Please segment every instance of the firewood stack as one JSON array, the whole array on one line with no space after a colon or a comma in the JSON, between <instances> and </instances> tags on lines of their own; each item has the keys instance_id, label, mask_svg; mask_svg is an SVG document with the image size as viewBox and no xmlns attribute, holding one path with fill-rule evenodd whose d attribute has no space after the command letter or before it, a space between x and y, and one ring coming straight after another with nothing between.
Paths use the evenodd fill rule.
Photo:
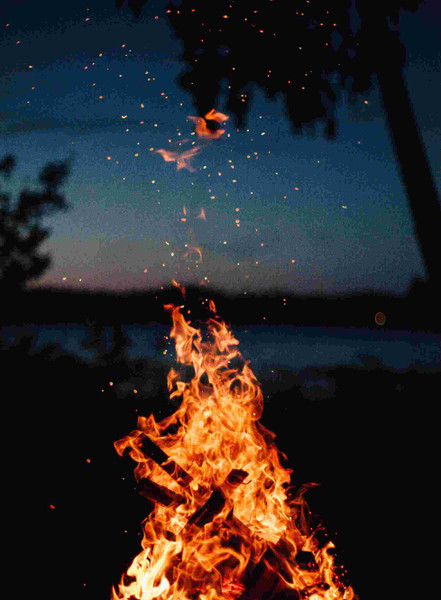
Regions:
<instances>
[{"instance_id":1,"label":"firewood stack","mask_svg":"<svg viewBox=\"0 0 441 600\"><path fill-rule=\"evenodd\" d=\"M282 557L291 560L292 547L282 538L275 544L267 543L267 549L259 562L255 563L251 561L248 565L242 582L227 582L225 586L226 596L236 598L240 596L241 600L268 600L282 598L286 600L298 600L309 597L320 590L326 590L329 586L325 583L306 588L300 592L286 586L283 577L289 578L289 574L285 574ZM152 502L167 506L183 504L187 501L186 488L193 478L143 432L139 432L137 447L147 459L151 459L173 478L181 486L182 494L177 493L146 478L142 478L137 485L137 491L144 497ZM221 486L213 489L208 499L191 516L185 528L186 530L201 529L223 510L227 499L226 490L232 491L236 487L244 482L249 473L239 469L233 469ZM302 570L314 571L319 569L312 552L297 550L294 560ZM232 508L223 524L227 527L233 525L240 530L245 531L251 536L249 528L235 516ZM131 449L128 445L122 455L129 455ZM167 538L174 539L175 535L168 531Z\"/></svg>"}]
</instances>

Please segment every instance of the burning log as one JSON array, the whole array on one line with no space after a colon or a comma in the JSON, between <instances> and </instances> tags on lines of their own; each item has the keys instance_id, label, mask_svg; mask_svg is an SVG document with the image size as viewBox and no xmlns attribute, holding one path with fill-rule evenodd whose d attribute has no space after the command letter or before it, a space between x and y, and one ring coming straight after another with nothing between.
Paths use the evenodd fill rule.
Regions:
<instances>
[{"instance_id":1,"label":"burning log","mask_svg":"<svg viewBox=\"0 0 441 600\"><path fill-rule=\"evenodd\" d=\"M194 525L201 528L207 523L213 520L215 516L221 512L225 505L227 499L224 492L221 488L223 487L231 493L248 475L246 471L235 469L230 472L230 473L222 486L217 488L215 488L208 499L190 518L187 525L190 527Z\"/></svg>"},{"instance_id":2,"label":"burning log","mask_svg":"<svg viewBox=\"0 0 441 600\"><path fill-rule=\"evenodd\" d=\"M212 492L209 498L190 518L188 522L188 526L195 525L201 529L204 525L213 520L215 516L221 512L225 505L226 499L222 491L218 488Z\"/></svg>"},{"instance_id":3,"label":"burning log","mask_svg":"<svg viewBox=\"0 0 441 600\"><path fill-rule=\"evenodd\" d=\"M229 487L231 491L245 480L248 475L246 471L239 469L233 469L228 476L226 480L223 485Z\"/></svg>"},{"instance_id":4,"label":"burning log","mask_svg":"<svg viewBox=\"0 0 441 600\"><path fill-rule=\"evenodd\" d=\"M173 460L158 446L145 434L143 434L140 448L142 452L156 462L159 466L180 483L180 479L184 485L188 485L193 480L192 476L188 473Z\"/></svg>"},{"instance_id":5,"label":"burning log","mask_svg":"<svg viewBox=\"0 0 441 600\"><path fill-rule=\"evenodd\" d=\"M262 559L258 564L249 563L250 568L244 579L243 583L245 587L245 591L241 596L241 600L265 600L274 596L280 585L280 578L277 572L269 568L265 560Z\"/></svg>"},{"instance_id":6,"label":"burning log","mask_svg":"<svg viewBox=\"0 0 441 600\"><path fill-rule=\"evenodd\" d=\"M269 543L265 552L257 563L250 561L244 575L243 583L246 589L240 600L267 600L271 599L296 600L300 598L299 592L287 586L285 582L292 580L292 574L285 563L290 563L292 568L296 567L304 572L316 572L319 568L312 552L299 550L294 553L294 548L282 536L276 545Z\"/></svg>"},{"instance_id":7,"label":"burning log","mask_svg":"<svg viewBox=\"0 0 441 600\"><path fill-rule=\"evenodd\" d=\"M269 543L265 552L258 563L250 561L241 585L246 590L240 595L241 600L277 600L279 596L289 600L297 600L306 595L300 595L294 590L287 587L283 581L291 578L284 561L289 559L293 549L282 536L276 545ZM248 475L246 471L234 468L221 486L214 488L210 496L200 508L195 511L188 521L183 531L189 531L195 525L199 530L212 521L224 509L227 499L238 485L242 484ZM153 460L182 486L194 479L174 461L156 444L143 432L139 437L136 444L143 454ZM137 488L140 494L148 499L166 506L186 503L185 497L145 478L138 483ZM316 571L318 567L312 553L300 550L295 553L295 561L300 569L307 571ZM254 537L247 525L235 517L232 508L224 521L226 526L231 525L240 531L247 532L247 537ZM168 532L167 538L171 540L175 539L175 535ZM316 588L310 588L312 593Z\"/></svg>"},{"instance_id":8,"label":"burning log","mask_svg":"<svg viewBox=\"0 0 441 600\"><path fill-rule=\"evenodd\" d=\"M260 560L257 562L250 561L245 572L243 582L246 591L241 595L241 600L260 600L273 597L280 586L281 581L278 570L280 563L273 547L269 545Z\"/></svg>"},{"instance_id":9,"label":"burning log","mask_svg":"<svg viewBox=\"0 0 441 600\"><path fill-rule=\"evenodd\" d=\"M186 501L185 497L175 493L165 487L155 483L145 478L140 481L137 486L137 491L144 497L152 501L157 502L168 507L172 504L182 504Z\"/></svg>"},{"instance_id":10,"label":"burning log","mask_svg":"<svg viewBox=\"0 0 441 600\"><path fill-rule=\"evenodd\" d=\"M262 559L267 562L270 567L276 570L282 576L289 581L290 577L290 573L286 570L285 562L288 561L289 563L296 564L302 571L316 571L320 568L317 564L313 553L309 551L299 550L293 552L294 548L282 537L275 545L269 544L267 549Z\"/></svg>"},{"instance_id":11,"label":"burning log","mask_svg":"<svg viewBox=\"0 0 441 600\"><path fill-rule=\"evenodd\" d=\"M188 485L193 480L192 476L173 460L156 444L142 431L137 440L137 448L147 457L152 459L157 464L182 486ZM131 454L132 449L129 445L124 450L123 455Z\"/></svg>"}]
</instances>

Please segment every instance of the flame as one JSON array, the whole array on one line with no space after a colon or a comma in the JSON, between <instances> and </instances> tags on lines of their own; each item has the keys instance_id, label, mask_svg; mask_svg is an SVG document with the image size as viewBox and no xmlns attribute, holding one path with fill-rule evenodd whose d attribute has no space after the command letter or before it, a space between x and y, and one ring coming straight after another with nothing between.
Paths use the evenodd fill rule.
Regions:
<instances>
[{"instance_id":1,"label":"flame","mask_svg":"<svg viewBox=\"0 0 441 600\"><path fill-rule=\"evenodd\" d=\"M171 399L181 399L179 407L171 416L157 422L153 415L138 418L137 429L114 444L119 455L129 454L137 464L134 472L140 493L154 501L154 508L143 524L142 550L133 561L118 587L112 589L112 600L195 600L223 600L272 598L270 591L296 590L300 597L312 600L352 600L355 596L351 587L345 587L339 579L332 555L332 542L322 547L309 529L305 518L307 507L303 497L306 485L290 500L287 495L291 471L280 464L281 455L274 442L275 435L259 422L263 408L263 393L248 363L243 360L238 349L238 341L217 315L214 303L209 301L212 316L200 330L185 320L181 307L165 305L173 320L171 335L175 343L177 361L185 368L186 378L177 369L171 369L167 381Z\"/></svg>"},{"instance_id":2,"label":"flame","mask_svg":"<svg viewBox=\"0 0 441 600\"><path fill-rule=\"evenodd\" d=\"M160 154L166 162L176 162L178 171L182 169L187 169L191 172L195 171L194 167L191 164L191 160L194 156L200 152L200 146L194 146L189 149L185 150L181 152L175 151L170 151L163 149L159 149L155 151L155 152Z\"/></svg>"},{"instance_id":3,"label":"flame","mask_svg":"<svg viewBox=\"0 0 441 600\"><path fill-rule=\"evenodd\" d=\"M212 108L203 118L191 116L189 117L196 125L196 132L199 138L218 139L225 133L225 129L220 128L219 125L225 122L229 119L228 115L219 112ZM214 123L218 124L215 127Z\"/></svg>"},{"instance_id":4,"label":"flame","mask_svg":"<svg viewBox=\"0 0 441 600\"><path fill-rule=\"evenodd\" d=\"M185 298L185 292L186 294L185 288L183 285L176 281L177 280L172 279L172 285L180 290L181 293L184 298Z\"/></svg>"}]
</instances>

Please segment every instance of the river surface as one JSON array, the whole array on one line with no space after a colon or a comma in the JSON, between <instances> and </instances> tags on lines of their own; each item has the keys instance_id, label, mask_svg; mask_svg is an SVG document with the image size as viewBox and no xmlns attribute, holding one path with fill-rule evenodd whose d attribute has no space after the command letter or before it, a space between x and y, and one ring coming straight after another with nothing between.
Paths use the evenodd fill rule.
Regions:
<instances>
[{"instance_id":1,"label":"river surface","mask_svg":"<svg viewBox=\"0 0 441 600\"><path fill-rule=\"evenodd\" d=\"M430 333L399 330L383 330L285 326L257 326L233 327L233 333L240 342L239 348L243 356L257 370L266 370L273 367L299 370L309 367L325 367L335 365L362 365L368 356L378 359L384 366L399 369L406 369L420 366L426 369L440 368L441 364L441 335ZM34 336L37 350L47 344L58 344L64 351L86 358L93 358L93 353L81 346L90 333L85 325L29 325L25 328L14 326L6 327L0 333L0 343L10 343L30 333ZM128 356L132 358L154 358L170 362L174 354L172 340L168 339L171 327L158 325L123 325L123 331L129 340ZM110 338L110 327L103 332L104 339Z\"/></svg>"}]
</instances>

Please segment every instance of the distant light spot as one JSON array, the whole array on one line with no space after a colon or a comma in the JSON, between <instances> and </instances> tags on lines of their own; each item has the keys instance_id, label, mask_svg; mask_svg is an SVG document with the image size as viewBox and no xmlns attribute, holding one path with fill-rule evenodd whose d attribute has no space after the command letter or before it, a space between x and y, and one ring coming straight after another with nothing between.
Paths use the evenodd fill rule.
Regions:
<instances>
[{"instance_id":1,"label":"distant light spot","mask_svg":"<svg viewBox=\"0 0 441 600\"><path fill-rule=\"evenodd\" d=\"M380 326L382 326L384 325L386 321L386 317L384 313L382 312L377 312L375 315L375 323Z\"/></svg>"}]
</instances>

